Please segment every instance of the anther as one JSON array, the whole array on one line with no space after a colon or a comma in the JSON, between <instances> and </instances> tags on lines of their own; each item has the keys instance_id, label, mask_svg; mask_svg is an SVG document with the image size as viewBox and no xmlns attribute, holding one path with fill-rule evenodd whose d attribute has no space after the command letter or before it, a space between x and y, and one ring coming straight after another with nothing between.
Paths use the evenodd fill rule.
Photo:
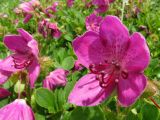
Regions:
<instances>
[{"instance_id":1,"label":"anther","mask_svg":"<svg viewBox=\"0 0 160 120\"><path fill-rule=\"evenodd\" d=\"M115 79L115 82L118 83L119 81L119 79Z\"/></svg>"}]
</instances>

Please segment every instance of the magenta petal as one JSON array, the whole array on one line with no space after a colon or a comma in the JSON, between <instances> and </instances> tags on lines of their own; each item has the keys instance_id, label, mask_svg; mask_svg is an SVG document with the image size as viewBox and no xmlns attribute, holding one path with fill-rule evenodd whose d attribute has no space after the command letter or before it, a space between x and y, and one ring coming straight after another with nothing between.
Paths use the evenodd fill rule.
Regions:
<instances>
[{"instance_id":1,"label":"magenta petal","mask_svg":"<svg viewBox=\"0 0 160 120\"><path fill-rule=\"evenodd\" d=\"M24 19L23 22L24 23L26 23L33 17L32 14L27 14Z\"/></svg>"},{"instance_id":2,"label":"magenta petal","mask_svg":"<svg viewBox=\"0 0 160 120\"><path fill-rule=\"evenodd\" d=\"M109 7L109 3L108 5L102 5L97 7L99 8L95 9L97 11L95 12L102 13L103 13L107 11Z\"/></svg>"},{"instance_id":3,"label":"magenta petal","mask_svg":"<svg viewBox=\"0 0 160 120\"><path fill-rule=\"evenodd\" d=\"M104 56L105 52L104 52L105 50L103 45L99 39L99 35L95 32L90 31L88 32L87 32L83 35L79 37L78 37L73 41L73 45L74 51L76 55L77 56L79 61L83 66L88 67L89 67L89 65L93 63L98 64L103 62L105 58Z\"/></svg>"},{"instance_id":4,"label":"magenta petal","mask_svg":"<svg viewBox=\"0 0 160 120\"><path fill-rule=\"evenodd\" d=\"M45 79L44 81L43 79L43 86L44 88L53 89L58 86L65 86L67 82L67 79L68 71L67 71L63 69L59 68L60 69L57 69L50 73Z\"/></svg>"},{"instance_id":5,"label":"magenta petal","mask_svg":"<svg viewBox=\"0 0 160 120\"><path fill-rule=\"evenodd\" d=\"M54 83L51 81L54 81L50 78L45 78L47 79L43 80L43 87L48 89L51 90L55 89L56 87Z\"/></svg>"},{"instance_id":6,"label":"magenta petal","mask_svg":"<svg viewBox=\"0 0 160 120\"><path fill-rule=\"evenodd\" d=\"M8 35L4 37L4 43L8 48L9 49L14 52L18 51L19 52L25 53L29 48L27 47L27 43L24 38L18 35Z\"/></svg>"},{"instance_id":7,"label":"magenta petal","mask_svg":"<svg viewBox=\"0 0 160 120\"><path fill-rule=\"evenodd\" d=\"M40 72L40 66L37 60L35 60L37 59L33 60L32 64L28 67L29 77L30 83L30 87L33 88L34 88L34 84L38 77Z\"/></svg>"},{"instance_id":8,"label":"magenta petal","mask_svg":"<svg viewBox=\"0 0 160 120\"><path fill-rule=\"evenodd\" d=\"M38 60L39 49L38 48L38 44L36 40L32 39L32 40L28 42L28 47L30 47L32 51L32 52L34 55L34 57L35 55Z\"/></svg>"},{"instance_id":9,"label":"magenta petal","mask_svg":"<svg viewBox=\"0 0 160 120\"><path fill-rule=\"evenodd\" d=\"M88 74L83 77L77 82L69 96L68 100L69 102L78 106L94 106L99 104L105 100L111 93L115 87L115 84L114 83L109 86L108 88L104 89L99 86L99 82L100 81L96 80L96 75L92 74Z\"/></svg>"},{"instance_id":10,"label":"magenta petal","mask_svg":"<svg viewBox=\"0 0 160 120\"><path fill-rule=\"evenodd\" d=\"M128 49L127 53L124 58L123 63L123 67L128 71L142 71L148 66L150 59L150 54L149 49L147 45L147 43L145 39L141 34L136 32L136 33L133 34L130 39L131 39L129 48Z\"/></svg>"},{"instance_id":11,"label":"magenta petal","mask_svg":"<svg viewBox=\"0 0 160 120\"><path fill-rule=\"evenodd\" d=\"M92 3L95 5L102 6L100 5L105 5L109 3L108 0L92 0Z\"/></svg>"},{"instance_id":12,"label":"magenta petal","mask_svg":"<svg viewBox=\"0 0 160 120\"><path fill-rule=\"evenodd\" d=\"M67 5L68 7L72 7L74 3L74 0L67 0Z\"/></svg>"},{"instance_id":13,"label":"magenta petal","mask_svg":"<svg viewBox=\"0 0 160 120\"><path fill-rule=\"evenodd\" d=\"M27 105L25 100L21 99L16 99L16 100L0 109L0 120L35 120L33 112L31 108Z\"/></svg>"},{"instance_id":14,"label":"magenta petal","mask_svg":"<svg viewBox=\"0 0 160 120\"><path fill-rule=\"evenodd\" d=\"M116 0L109 0L109 3L111 3L115 1Z\"/></svg>"},{"instance_id":15,"label":"magenta petal","mask_svg":"<svg viewBox=\"0 0 160 120\"><path fill-rule=\"evenodd\" d=\"M0 70L0 85L5 83L10 75L12 74L12 72L4 71L5 70Z\"/></svg>"},{"instance_id":16,"label":"magenta petal","mask_svg":"<svg viewBox=\"0 0 160 120\"><path fill-rule=\"evenodd\" d=\"M32 35L28 33L28 32L21 28L19 28L18 31L21 36L28 42L32 40L33 39Z\"/></svg>"},{"instance_id":17,"label":"magenta petal","mask_svg":"<svg viewBox=\"0 0 160 120\"><path fill-rule=\"evenodd\" d=\"M98 33L99 31L100 23L101 23L103 18L101 16L97 16L97 15L93 13L93 14L90 15L86 17L86 28L88 31L92 30L90 31L94 31Z\"/></svg>"},{"instance_id":18,"label":"magenta petal","mask_svg":"<svg viewBox=\"0 0 160 120\"><path fill-rule=\"evenodd\" d=\"M29 12L33 11L34 10L31 3L29 2L25 2L19 5L19 6L23 11L24 12L28 13Z\"/></svg>"},{"instance_id":19,"label":"magenta petal","mask_svg":"<svg viewBox=\"0 0 160 120\"><path fill-rule=\"evenodd\" d=\"M56 32L51 35L56 38L60 38L61 34L61 31L58 29L54 31Z\"/></svg>"},{"instance_id":20,"label":"magenta petal","mask_svg":"<svg viewBox=\"0 0 160 120\"><path fill-rule=\"evenodd\" d=\"M8 56L8 57L1 61L0 62L0 69L6 71L11 72L15 72L19 70L15 68L14 65L13 59L12 56Z\"/></svg>"},{"instance_id":21,"label":"magenta petal","mask_svg":"<svg viewBox=\"0 0 160 120\"><path fill-rule=\"evenodd\" d=\"M0 89L0 99L10 96L11 94L7 89L1 88Z\"/></svg>"},{"instance_id":22,"label":"magenta petal","mask_svg":"<svg viewBox=\"0 0 160 120\"><path fill-rule=\"evenodd\" d=\"M121 60L125 53L128 48L130 40L129 39L129 33L127 29L119 19L118 17L112 16L107 16L103 21L100 27L100 32L101 40L103 41L103 45L104 44L107 51L106 52L107 55L105 56L109 57L107 59L115 58L116 59Z\"/></svg>"},{"instance_id":23,"label":"magenta petal","mask_svg":"<svg viewBox=\"0 0 160 120\"><path fill-rule=\"evenodd\" d=\"M134 103L143 92L146 86L147 81L145 76L143 74L139 73L129 73L129 75L127 79L120 79L118 85L118 99L121 105L125 107L126 107Z\"/></svg>"}]
</instances>

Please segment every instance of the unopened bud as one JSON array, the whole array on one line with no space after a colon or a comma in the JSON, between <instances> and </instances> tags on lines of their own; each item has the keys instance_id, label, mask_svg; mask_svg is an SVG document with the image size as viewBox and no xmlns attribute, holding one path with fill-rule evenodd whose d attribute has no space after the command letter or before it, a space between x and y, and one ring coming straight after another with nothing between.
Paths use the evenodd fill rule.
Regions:
<instances>
[{"instance_id":1,"label":"unopened bud","mask_svg":"<svg viewBox=\"0 0 160 120\"><path fill-rule=\"evenodd\" d=\"M142 96L142 97L146 98L150 97L154 95L158 92L158 88L157 87L153 82L153 81L148 80L148 82L145 90Z\"/></svg>"}]
</instances>

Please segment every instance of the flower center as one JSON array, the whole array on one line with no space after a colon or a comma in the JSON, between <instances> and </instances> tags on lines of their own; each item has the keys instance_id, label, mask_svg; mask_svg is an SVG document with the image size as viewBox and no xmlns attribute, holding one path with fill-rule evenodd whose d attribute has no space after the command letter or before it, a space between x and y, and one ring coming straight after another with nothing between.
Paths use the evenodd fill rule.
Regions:
<instances>
[{"instance_id":1,"label":"flower center","mask_svg":"<svg viewBox=\"0 0 160 120\"><path fill-rule=\"evenodd\" d=\"M17 53L15 54L12 55L12 56L14 64L14 67L17 69L22 69L27 67L32 63L33 59L34 58L32 53L23 54Z\"/></svg>"},{"instance_id":2,"label":"flower center","mask_svg":"<svg viewBox=\"0 0 160 120\"><path fill-rule=\"evenodd\" d=\"M114 83L118 83L119 81L119 77L122 77L122 79L127 79L128 77L128 73L126 71L122 70L122 69L119 63L117 62L113 61L110 63L106 62L103 64L99 63L101 64L90 64L89 67L89 71L90 69L91 73L96 74L96 78L99 82L99 85L103 88L107 88L110 84L116 82Z\"/></svg>"}]
</instances>

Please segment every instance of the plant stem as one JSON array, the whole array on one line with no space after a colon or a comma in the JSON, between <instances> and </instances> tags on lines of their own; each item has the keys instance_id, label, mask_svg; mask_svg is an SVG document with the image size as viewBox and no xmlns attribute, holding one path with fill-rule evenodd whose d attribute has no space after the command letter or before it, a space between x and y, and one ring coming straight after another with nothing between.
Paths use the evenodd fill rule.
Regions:
<instances>
[{"instance_id":1,"label":"plant stem","mask_svg":"<svg viewBox=\"0 0 160 120\"><path fill-rule=\"evenodd\" d=\"M20 78L18 88L18 99L20 99L21 93L21 83L22 79L21 72L19 78Z\"/></svg>"},{"instance_id":2,"label":"plant stem","mask_svg":"<svg viewBox=\"0 0 160 120\"><path fill-rule=\"evenodd\" d=\"M153 98L154 97L150 97L150 100L154 103L156 107L160 109L160 107Z\"/></svg>"},{"instance_id":3,"label":"plant stem","mask_svg":"<svg viewBox=\"0 0 160 120\"><path fill-rule=\"evenodd\" d=\"M122 10L121 21L123 21L124 15L124 11L126 0L123 0L122 6Z\"/></svg>"}]
</instances>

